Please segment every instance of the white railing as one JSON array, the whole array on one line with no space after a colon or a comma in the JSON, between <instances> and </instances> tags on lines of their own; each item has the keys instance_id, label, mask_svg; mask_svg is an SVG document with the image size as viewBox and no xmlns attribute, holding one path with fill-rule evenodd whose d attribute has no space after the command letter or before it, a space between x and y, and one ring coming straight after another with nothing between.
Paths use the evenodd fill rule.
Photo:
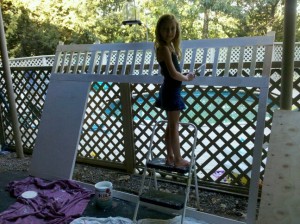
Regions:
<instances>
[{"instance_id":1,"label":"white railing","mask_svg":"<svg viewBox=\"0 0 300 224\"><path fill-rule=\"evenodd\" d=\"M17 58L13 58L9 60L10 62L10 66L13 67L39 67L48 66L52 67L54 63L54 59L55 55L44 55L40 56L29 57ZM274 62L278 62L282 61L282 52L283 46L282 42L275 42L274 44L272 61ZM296 61L300 61L300 42L296 42L295 45L295 53L294 60ZM260 54L264 53L259 51L257 53L257 58L260 58ZM0 59L0 66L2 66L2 63Z\"/></svg>"},{"instance_id":2,"label":"white railing","mask_svg":"<svg viewBox=\"0 0 300 224\"><path fill-rule=\"evenodd\" d=\"M39 56L27 57L17 58L13 58L9 60L11 68L12 67L37 67L52 66L54 62L54 59L55 55L43 55ZM0 59L0 66L2 66L2 62Z\"/></svg>"}]
</instances>

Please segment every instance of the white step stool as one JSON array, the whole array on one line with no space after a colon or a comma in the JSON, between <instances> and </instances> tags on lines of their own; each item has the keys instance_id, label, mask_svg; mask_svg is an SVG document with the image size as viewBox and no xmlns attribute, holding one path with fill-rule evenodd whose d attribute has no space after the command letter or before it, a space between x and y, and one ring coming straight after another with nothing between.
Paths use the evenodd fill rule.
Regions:
<instances>
[{"instance_id":1,"label":"white step stool","mask_svg":"<svg viewBox=\"0 0 300 224\"><path fill-rule=\"evenodd\" d=\"M138 200L134 214L133 221L136 222L138 212L141 202L164 207L176 211L182 215L181 222L182 224L185 217L185 214L190 191L191 182L193 178L192 176L194 175L194 180L197 203L197 206L199 210L199 197L197 177L197 173L195 163L195 152L197 137L197 129L195 125L191 123L187 123L179 122L180 127L190 128L193 135L192 148L190 159L190 166L186 167L175 167L165 164L165 158L155 157L153 152L154 138L157 133L157 131L167 125L167 121L163 120L164 121L159 121L154 125L150 141L149 149L147 154L146 163L144 169L141 186L138 197ZM157 170L159 171L163 171L174 174L178 176L184 176L186 179L186 188L184 194L175 194L163 192L158 188L156 174ZM153 189L150 188L151 180L149 182L149 190L146 191L144 190L146 176L148 169L153 177L154 187Z\"/></svg>"}]
</instances>

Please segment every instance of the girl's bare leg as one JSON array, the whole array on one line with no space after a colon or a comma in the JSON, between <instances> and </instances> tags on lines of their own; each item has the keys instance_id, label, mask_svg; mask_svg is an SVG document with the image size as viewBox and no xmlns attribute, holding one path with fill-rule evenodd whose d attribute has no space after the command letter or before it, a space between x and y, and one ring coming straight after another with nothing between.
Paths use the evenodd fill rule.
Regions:
<instances>
[{"instance_id":1,"label":"girl's bare leg","mask_svg":"<svg viewBox=\"0 0 300 224\"><path fill-rule=\"evenodd\" d=\"M168 122L168 141L170 145L174 155L174 165L177 166L189 166L190 164L188 161L183 159L180 153L180 149L179 134L178 130L179 128L179 121L180 111L169 111L167 112Z\"/></svg>"},{"instance_id":2,"label":"girl's bare leg","mask_svg":"<svg viewBox=\"0 0 300 224\"><path fill-rule=\"evenodd\" d=\"M166 144L167 152L166 164L169 165L174 165L174 157L173 150L171 145L171 141L169 131L170 133L169 129L169 125L167 125L165 135L165 140Z\"/></svg>"}]
</instances>

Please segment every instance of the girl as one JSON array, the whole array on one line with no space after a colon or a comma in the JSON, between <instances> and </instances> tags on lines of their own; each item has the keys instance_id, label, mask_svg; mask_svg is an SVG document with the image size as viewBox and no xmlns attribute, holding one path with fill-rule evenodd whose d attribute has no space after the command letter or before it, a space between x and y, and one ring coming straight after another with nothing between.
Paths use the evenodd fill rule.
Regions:
<instances>
[{"instance_id":1,"label":"girl","mask_svg":"<svg viewBox=\"0 0 300 224\"><path fill-rule=\"evenodd\" d=\"M180 44L180 29L179 24L174 15L166 14L159 18L156 26L155 35L155 47L157 60L161 68L161 73L164 77L164 81L161 86L158 99L156 102L155 106L160 108L166 111L167 119L168 120L165 137L167 152L166 164L171 166L184 167L191 165L188 161L183 159L180 153L179 132L178 134L180 111L186 108L180 93L181 89L182 81L190 81L194 79L195 75L191 73L185 75L181 73L181 70L179 66L178 59L181 55Z\"/></svg>"}]
</instances>

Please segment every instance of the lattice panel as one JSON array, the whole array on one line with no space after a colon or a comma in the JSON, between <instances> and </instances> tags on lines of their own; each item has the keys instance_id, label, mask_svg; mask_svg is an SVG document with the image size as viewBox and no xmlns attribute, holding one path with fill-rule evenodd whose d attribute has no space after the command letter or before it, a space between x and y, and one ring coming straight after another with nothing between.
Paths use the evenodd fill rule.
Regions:
<instances>
[{"instance_id":1,"label":"lattice panel","mask_svg":"<svg viewBox=\"0 0 300 224\"><path fill-rule=\"evenodd\" d=\"M158 96L159 86L157 85L143 85L140 84L131 86L132 92L133 118L134 116L134 133L136 152L136 163L140 168L144 164L148 150L149 145L149 141L152 133L152 127L155 121L162 119L163 117L162 111L154 106L154 104ZM139 168L138 171L142 171Z\"/></svg>"},{"instance_id":2,"label":"lattice panel","mask_svg":"<svg viewBox=\"0 0 300 224\"><path fill-rule=\"evenodd\" d=\"M188 86L183 94L190 110L183 113L182 117L182 121L191 121L197 124L199 130L197 148L197 164L199 177L205 177L208 182L212 181L216 182L225 180L223 178L215 177L222 167L225 171L219 172L224 176L229 177L238 184L245 181L244 178L240 180L233 178L232 171L237 172L241 172L243 168L248 166L252 158L248 154L238 153L239 150L233 147L235 145L251 149L253 146L253 137L251 141L251 134L246 134L245 130L254 129L255 125L252 120L245 119L245 126L228 127L220 122L215 114L217 106L227 108L224 112L220 112L226 121L237 119L235 116L244 116L248 113L255 114L255 107L245 108L245 112L240 115L225 103L212 103L212 99L211 92L215 91L228 92L228 89L216 90L209 88L202 88L198 89ZM97 160L124 162L125 155L122 140L123 133L122 130L120 113L121 107L119 99L120 93L117 85L110 85L107 83L94 83L91 91L87 109L87 113L83 128L82 137L79 148L81 156ZM22 133L22 139L25 146L31 149L33 148L38 126L38 119L32 119L34 116L34 109L23 103L30 99L40 107L42 107L49 79L49 71L41 70L35 71L35 84L27 79L21 78L27 72L24 70L13 71L14 82L16 87L18 103L18 110L21 119ZM151 122L161 119L165 119L164 113L153 106L160 86L154 85L138 85L132 85L132 107L134 119L134 131L137 163L138 167L142 165L147 151L151 132ZM274 110L278 108L279 103L280 79L280 70L272 70L270 89L270 99L268 103L268 111L266 123L266 144L268 141L269 135L271 128L271 118ZM14 145L11 126L5 106L2 101L2 112L3 124L5 132L5 144L10 145ZM234 165L232 170L225 170L227 164L232 164L238 158L241 163ZM295 91L299 91L299 75L295 72ZM296 93L294 105L299 108L299 100ZM220 94L218 100L223 99L227 102L230 99ZM234 98L243 102L247 99L243 98L239 95ZM39 94L32 93L25 88L27 86L28 90L37 89ZM111 111L118 116L103 116ZM267 143L263 151L263 158L266 157ZM205 151L206 147L215 148L211 151ZM207 129L213 129L213 133L207 134ZM211 158L203 161L199 160L200 156L202 158ZM200 95L202 100L201 105L198 107ZM107 147L109 149L102 152L100 150ZM256 93L249 90L249 95ZM4 82L2 75L1 81L3 86ZM5 97L5 92L4 87L2 91ZM199 127L199 125L204 123L206 125ZM224 131L229 129L229 134ZM248 168L244 171L248 174ZM210 107L205 104L210 103ZM208 124L212 121L214 124ZM235 135L240 137L231 137ZM39 96L39 100L35 99ZM212 142L209 144L204 142ZM211 110L215 112L208 112ZM224 153L224 146L226 150Z\"/></svg>"},{"instance_id":3,"label":"lattice panel","mask_svg":"<svg viewBox=\"0 0 300 224\"><path fill-rule=\"evenodd\" d=\"M121 163L125 161L124 143L123 139L124 135L121 109L122 105L120 99L120 90L118 85L113 83L93 82L91 85L91 89L86 110L85 118L83 124L82 133L78 150L79 150L78 157L91 158L95 160L100 160Z\"/></svg>"},{"instance_id":4,"label":"lattice panel","mask_svg":"<svg viewBox=\"0 0 300 224\"><path fill-rule=\"evenodd\" d=\"M1 97L1 122L2 128L0 129L2 144L6 145L10 144L13 145L14 143L13 138L13 134L10 120L9 111L9 104L7 99L8 99L6 92L6 85L5 81L3 77L3 70L0 70L1 77L0 82L1 80L1 93L0 91Z\"/></svg>"},{"instance_id":5,"label":"lattice panel","mask_svg":"<svg viewBox=\"0 0 300 224\"><path fill-rule=\"evenodd\" d=\"M194 138L194 131L193 127L186 126L182 125L179 125L179 130L180 136L179 134L181 146L181 153L183 158L189 160L191 159L191 150L193 146ZM157 127L157 128L154 134L153 141L152 149L153 157L167 158L166 157L166 147L164 139L165 137L166 124L164 123L160 123ZM144 165L146 161L146 160L145 156L143 156L143 161L141 161ZM149 146L149 140L148 138L147 143ZM153 128L154 121L151 128L152 128ZM150 135L151 133L152 135L152 129L151 129ZM147 149L146 154L148 151Z\"/></svg>"},{"instance_id":6,"label":"lattice panel","mask_svg":"<svg viewBox=\"0 0 300 224\"><path fill-rule=\"evenodd\" d=\"M33 149L38 130L38 126L40 121L50 76L49 69L41 68L13 68L12 71L14 89L16 94L16 106L19 119L20 127L22 138L23 148L26 150L31 150ZM13 136L10 120L5 116L7 118L5 126L5 136ZM14 145L13 137L4 139L6 140L5 145ZM3 88L1 92L6 92Z\"/></svg>"},{"instance_id":7,"label":"lattice panel","mask_svg":"<svg viewBox=\"0 0 300 224\"><path fill-rule=\"evenodd\" d=\"M282 49L282 44L274 44L273 53L273 60L271 61L282 61L282 53L283 47Z\"/></svg>"},{"instance_id":8,"label":"lattice panel","mask_svg":"<svg viewBox=\"0 0 300 224\"><path fill-rule=\"evenodd\" d=\"M294 56L294 60L296 61L300 61L300 48L298 44L295 44Z\"/></svg>"},{"instance_id":9,"label":"lattice panel","mask_svg":"<svg viewBox=\"0 0 300 224\"><path fill-rule=\"evenodd\" d=\"M233 89L229 88L223 88L187 86L182 93L188 109L182 113L182 121L195 123L199 130L197 143L196 154L197 158L196 163L199 177L204 181L226 182L237 185L244 185L249 184L251 168L252 158L251 154L254 146L255 125L258 103L257 88L237 88ZM156 120L165 119L165 116L162 111L153 105L158 96L159 86L133 85L132 89L134 93L133 102L133 108L135 128L135 139L137 167L143 167L148 149L153 124ZM156 154L159 156L165 156L163 137L160 137L161 142L157 146ZM182 148L185 157L191 155L191 147ZM215 175L219 172L223 174L220 177Z\"/></svg>"},{"instance_id":10,"label":"lattice panel","mask_svg":"<svg viewBox=\"0 0 300 224\"><path fill-rule=\"evenodd\" d=\"M279 108L280 104L281 83L281 70L282 69L278 68L276 69L272 69L269 89L269 93L270 103L272 107ZM293 88L292 95L293 99L292 104L293 102L292 109L295 110L299 110L300 106L300 69L295 67L294 71L293 84ZM274 113L268 109L268 113L270 114Z\"/></svg>"},{"instance_id":11,"label":"lattice panel","mask_svg":"<svg viewBox=\"0 0 300 224\"><path fill-rule=\"evenodd\" d=\"M215 91L228 92L228 89L216 90L209 88L197 88L188 86L183 95L190 109L182 114L182 121L191 121L196 123L199 129L197 147L197 164L199 177L203 178L208 182L222 182L230 179L231 183L238 184L244 184L248 179L251 157L249 153L253 146L253 133L248 134L247 130L255 130L255 123L251 120L244 118L244 125L234 126L227 126L217 119L217 107L227 108L222 113L223 121L237 120L236 116L241 117L248 115L255 114L255 106L248 108L244 105L245 111L240 115L232 109L233 105L225 103L217 103L218 99L213 100L211 92ZM120 124L122 118L117 116L107 117L103 116L103 111L113 110L115 114L119 115L121 106L118 102L120 94L118 86L100 83L94 83L91 92L85 121L83 127L82 138L80 142L80 155L90 158L94 161L111 161L124 162L125 155L122 140L123 133ZM49 70L34 68L35 77L34 82L24 76L28 69L13 69L13 79L18 101L18 112L20 116L21 130L23 143L26 148L33 149L37 131L39 119L33 119L35 112L34 108L29 106L28 99L39 107L43 105L50 74ZM142 85L132 85L132 99L134 122L134 130L137 164L137 168L142 166L149 144L152 122L161 119L165 119L163 112L153 106L160 86L154 85ZM265 143L262 157L265 159L267 150L273 112L279 108L281 73L280 69L272 69L265 133ZM2 100L1 105L2 119L6 145L14 145L12 130L7 111ZM296 68L294 79L294 96L293 103L296 108L300 108L299 98L300 82L298 67ZM247 98L239 94L234 97L225 96L219 93L218 97L226 102L232 98L246 103ZM3 73L1 73L2 93L7 100L4 84ZM255 90L248 90L247 95L255 100ZM235 179L235 174L242 171L247 175ZM262 163L262 175L266 164ZM102 147L109 147L101 153ZM232 169L225 169L229 163ZM207 129L213 130L209 135ZM243 91L235 89L236 93ZM114 106L109 101L116 102ZM234 148L238 144L241 148ZM196 105L201 102L201 106ZM203 102L199 100L200 96ZM237 160L241 161L235 164ZM211 106L207 106L208 102Z\"/></svg>"},{"instance_id":12,"label":"lattice panel","mask_svg":"<svg viewBox=\"0 0 300 224\"><path fill-rule=\"evenodd\" d=\"M182 113L182 121L188 121L196 124L199 130L197 144L197 163L198 175L203 181L216 183L223 182L235 185L247 185L249 180L256 123L258 89L236 88L222 88L186 86L182 95L189 109ZM91 84L91 88L79 148L79 156L89 159L93 164L103 161L119 164L125 163L126 157L124 146L124 121L122 115L123 106L121 100L122 93L118 84L96 82ZM13 80L16 91L18 112L20 117L22 139L26 148L33 148L42 109L50 76L50 68L32 68L13 68ZM249 67L252 60L259 64L264 54L264 47L259 47L255 50L251 48L237 48L233 47L229 49L225 48L213 49L200 49L192 50L187 48L184 57L184 71L195 68L201 64L205 55L208 65L202 70L206 72L203 76L260 76L262 72L258 65L254 74L249 74ZM88 53L73 54L70 62L71 55L67 54L61 58L65 66L80 60L77 72L87 72L89 63L95 60L97 65L91 70L98 74L125 74L148 75L158 74L158 68L155 63L151 50L141 51L127 51L129 54L114 50L96 54L94 58ZM151 84L131 84L131 93L134 133L134 139L137 169L143 165L149 142L153 122L165 118L165 114L153 106L158 94L159 86ZM263 149L263 160L266 156L273 112L279 107L281 68L271 70L270 91L267 112L264 144ZM1 115L4 134L5 144L10 146L14 145L11 125L4 101L1 100ZM299 69L295 68L294 78L293 109L300 109L299 97L300 85ZM4 98L7 99L4 87L3 73L1 70L1 92ZM281 55L281 45L276 45L274 59ZM184 156L190 154L189 145L183 147ZM236 66L239 60L245 61L243 68ZM224 67L224 63L227 59L231 62L229 67ZM262 162L261 178L264 172L264 161ZM218 61L215 68L210 62ZM129 66L132 62L136 63L133 67ZM159 155L164 156L164 151L162 150ZM296 47L295 58L299 49ZM19 66L24 62L19 59ZM159 145L159 149L163 149L163 145ZM125 67L119 66L125 62ZM150 67L152 62L155 67ZM98 66L101 62L103 66ZM69 67L74 70L74 66Z\"/></svg>"},{"instance_id":13,"label":"lattice panel","mask_svg":"<svg viewBox=\"0 0 300 224\"><path fill-rule=\"evenodd\" d=\"M294 73L294 78L295 76L293 84L294 85L293 94L293 109L297 109L299 112L300 108L300 102L299 104L300 100L300 79L299 74L300 76L300 70L298 69L296 69L297 73Z\"/></svg>"},{"instance_id":14,"label":"lattice panel","mask_svg":"<svg viewBox=\"0 0 300 224\"><path fill-rule=\"evenodd\" d=\"M239 174L248 173L250 169L252 157L250 155L254 145L255 122L256 118L258 101L257 97L254 93L256 89L251 90L242 88L233 89L227 88L218 89L211 87L203 89L198 89L195 87L187 93L187 101L192 111L186 111L185 118L187 120L194 119L198 128L200 133L199 142L199 152L197 156L197 162L201 170L202 176L200 177L204 180L211 180L220 181L225 178L233 178L232 184L240 180L232 175ZM220 169L224 171L223 175L216 179L213 175ZM249 180L249 176L244 176L247 180Z\"/></svg>"}]
</instances>

